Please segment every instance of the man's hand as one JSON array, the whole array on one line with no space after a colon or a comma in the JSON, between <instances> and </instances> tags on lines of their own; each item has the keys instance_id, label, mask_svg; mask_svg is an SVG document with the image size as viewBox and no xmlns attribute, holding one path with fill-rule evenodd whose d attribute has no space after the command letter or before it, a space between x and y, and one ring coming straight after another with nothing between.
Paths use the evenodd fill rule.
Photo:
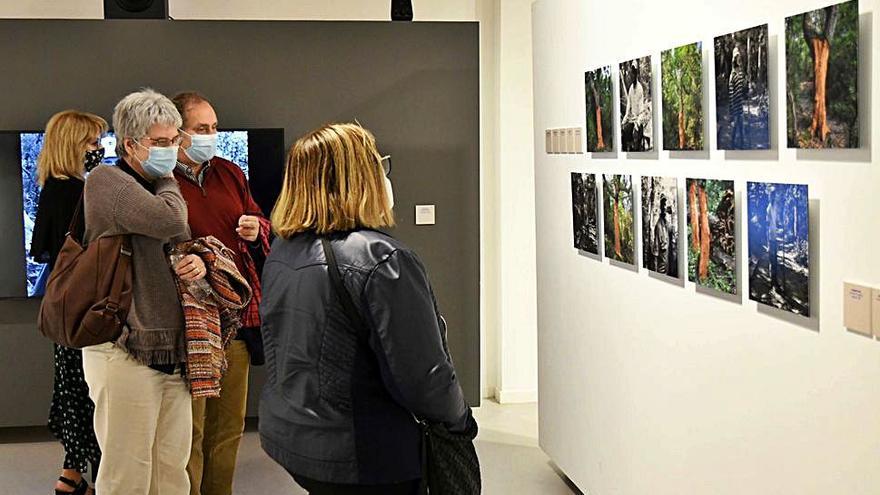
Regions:
<instances>
[{"instance_id":1,"label":"man's hand","mask_svg":"<svg viewBox=\"0 0 880 495\"><path fill-rule=\"evenodd\" d=\"M244 215L240 217L236 231L243 240L250 242L254 242L258 239L260 232L260 223L259 218L255 216Z\"/></svg>"}]
</instances>

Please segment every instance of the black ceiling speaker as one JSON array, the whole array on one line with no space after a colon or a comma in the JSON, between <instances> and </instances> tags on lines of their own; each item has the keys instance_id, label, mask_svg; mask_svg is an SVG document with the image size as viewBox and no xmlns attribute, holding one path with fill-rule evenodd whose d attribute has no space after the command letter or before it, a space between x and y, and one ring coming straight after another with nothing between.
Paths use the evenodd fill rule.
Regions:
<instances>
[{"instance_id":1,"label":"black ceiling speaker","mask_svg":"<svg viewBox=\"0 0 880 495\"><path fill-rule=\"evenodd\" d=\"M391 5L391 17L392 21L412 21L413 15L412 0L392 0Z\"/></svg>"},{"instance_id":2,"label":"black ceiling speaker","mask_svg":"<svg viewBox=\"0 0 880 495\"><path fill-rule=\"evenodd\" d=\"M104 0L104 19L168 19L168 0Z\"/></svg>"}]
</instances>

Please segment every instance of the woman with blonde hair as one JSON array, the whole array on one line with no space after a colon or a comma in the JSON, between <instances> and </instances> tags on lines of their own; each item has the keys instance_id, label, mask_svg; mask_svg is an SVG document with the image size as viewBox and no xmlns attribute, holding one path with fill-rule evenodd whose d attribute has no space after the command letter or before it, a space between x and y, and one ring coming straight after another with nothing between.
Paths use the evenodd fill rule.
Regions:
<instances>
[{"instance_id":1,"label":"woman with blonde hair","mask_svg":"<svg viewBox=\"0 0 880 495\"><path fill-rule=\"evenodd\" d=\"M47 263L46 270L52 269L63 244L75 210L84 190L85 173L100 164L104 156L100 141L101 136L107 129L107 122L99 116L74 110L66 110L53 115L46 126L43 147L38 159L37 172L41 192L32 237L30 253L37 262ZM64 448L65 456L62 473L55 487L56 494L74 493L78 495L88 493L90 489L83 476L91 463L93 478L100 460L100 452L93 428L94 405L88 395L88 387L83 377L82 354L80 350L67 348L56 344L54 353L55 369L53 393L48 426Z\"/></svg>"},{"instance_id":2,"label":"woman with blonde hair","mask_svg":"<svg viewBox=\"0 0 880 495\"><path fill-rule=\"evenodd\" d=\"M289 151L282 193L272 214L272 226L278 236L263 270L262 332L266 350L268 377L260 402L260 431L263 448L311 494L416 494L422 477L422 434L414 416L459 432L476 427L446 350L445 324L439 313L425 268L415 253L397 239L376 230L394 226L390 164L379 155L373 135L356 124L339 124L323 126L298 140Z\"/></svg>"}]
</instances>

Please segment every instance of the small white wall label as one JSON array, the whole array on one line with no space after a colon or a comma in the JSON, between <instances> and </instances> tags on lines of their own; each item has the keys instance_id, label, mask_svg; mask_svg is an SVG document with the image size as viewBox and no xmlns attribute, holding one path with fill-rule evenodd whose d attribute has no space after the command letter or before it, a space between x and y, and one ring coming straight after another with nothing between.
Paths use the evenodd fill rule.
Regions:
<instances>
[{"instance_id":1,"label":"small white wall label","mask_svg":"<svg viewBox=\"0 0 880 495\"><path fill-rule=\"evenodd\" d=\"M415 205L415 221L416 225L434 225L436 222L435 205Z\"/></svg>"}]
</instances>

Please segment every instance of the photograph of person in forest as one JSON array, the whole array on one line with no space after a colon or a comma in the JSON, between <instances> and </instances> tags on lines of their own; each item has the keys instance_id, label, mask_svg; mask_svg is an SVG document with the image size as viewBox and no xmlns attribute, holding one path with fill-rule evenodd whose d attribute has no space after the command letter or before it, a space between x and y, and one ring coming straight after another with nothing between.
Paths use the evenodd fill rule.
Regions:
<instances>
[{"instance_id":1,"label":"photograph of person in forest","mask_svg":"<svg viewBox=\"0 0 880 495\"><path fill-rule=\"evenodd\" d=\"M770 148L770 96L768 80L768 29L767 24L715 38L715 74L717 129L717 144L719 150L764 150Z\"/></svg>"},{"instance_id":2,"label":"photograph of person in forest","mask_svg":"<svg viewBox=\"0 0 880 495\"><path fill-rule=\"evenodd\" d=\"M605 254L608 258L631 265L635 265L635 238L632 181L630 175L603 175L603 203Z\"/></svg>"},{"instance_id":3,"label":"photograph of person in forest","mask_svg":"<svg viewBox=\"0 0 880 495\"><path fill-rule=\"evenodd\" d=\"M626 62L620 64L620 110L621 138L622 150L626 152L644 152L653 150L653 118L651 57L647 56Z\"/></svg>"},{"instance_id":4,"label":"photograph of person in forest","mask_svg":"<svg viewBox=\"0 0 880 495\"><path fill-rule=\"evenodd\" d=\"M607 66L585 73L587 152L610 152L614 150L613 133L613 82L611 70L611 66Z\"/></svg>"},{"instance_id":5,"label":"photograph of person in forest","mask_svg":"<svg viewBox=\"0 0 880 495\"><path fill-rule=\"evenodd\" d=\"M808 186L801 185L748 182L748 226L750 299L766 305L807 317L810 317L809 288L810 265L809 260L809 203Z\"/></svg>"},{"instance_id":6,"label":"photograph of person in forest","mask_svg":"<svg viewBox=\"0 0 880 495\"><path fill-rule=\"evenodd\" d=\"M859 19L858 0L853 0L786 18L787 140L789 148L859 148L859 118L857 88L858 71Z\"/></svg>"},{"instance_id":7,"label":"photograph of person in forest","mask_svg":"<svg viewBox=\"0 0 880 495\"><path fill-rule=\"evenodd\" d=\"M679 278L678 233L678 196L677 179L673 178L653 177L641 177L641 189L643 266L649 270L674 278Z\"/></svg>"},{"instance_id":8,"label":"photograph of person in forest","mask_svg":"<svg viewBox=\"0 0 880 495\"><path fill-rule=\"evenodd\" d=\"M704 126L703 107L703 82L702 43L698 42L662 52L661 63L663 134L663 150L704 150L703 130Z\"/></svg>"},{"instance_id":9,"label":"photograph of person in forest","mask_svg":"<svg viewBox=\"0 0 880 495\"><path fill-rule=\"evenodd\" d=\"M599 255L598 235L598 204L596 180L596 174L580 173L571 173L574 245L577 250Z\"/></svg>"},{"instance_id":10,"label":"photograph of person in forest","mask_svg":"<svg viewBox=\"0 0 880 495\"><path fill-rule=\"evenodd\" d=\"M698 285L728 294L737 294L736 253L736 221L734 183L728 180L686 179L688 247L688 279Z\"/></svg>"}]
</instances>

